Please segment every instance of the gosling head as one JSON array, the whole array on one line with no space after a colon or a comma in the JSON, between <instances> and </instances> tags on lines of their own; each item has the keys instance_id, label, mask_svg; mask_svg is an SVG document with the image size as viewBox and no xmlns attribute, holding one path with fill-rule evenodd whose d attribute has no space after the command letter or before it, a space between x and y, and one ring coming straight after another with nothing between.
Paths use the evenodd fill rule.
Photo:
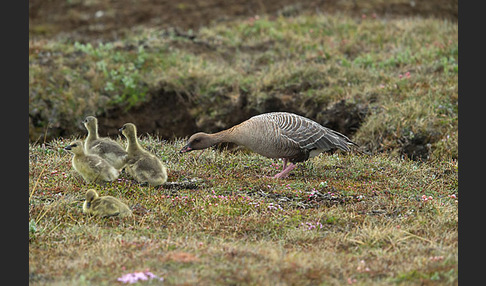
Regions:
<instances>
[{"instance_id":1,"label":"gosling head","mask_svg":"<svg viewBox=\"0 0 486 286\"><path fill-rule=\"evenodd\" d=\"M208 148L218 143L214 141L212 137L211 138L209 134L201 132L200 132L195 134L194 134L188 139L187 143L180 151L180 153L184 153L189 152L195 150L200 150Z\"/></svg>"},{"instance_id":2,"label":"gosling head","mask_svg":"<svg viewBox=\"0 0 486 286\"><path fill-rule=\"evenodd\" d=\"M64 150L66 150L70 151L75 154L82 154L84 153L84 149L83 142L80 140L76 140L69 145L64 148Z\"/></svg>"},{"instance_id":3,"label":"gosling head","mask_svg":"<svg viewBox=\"0 0 486 286\"><path fill-rule=\"evenodd\" d=\"M97 127L98 123L97 118L93 116L87 116L82 122L86 128L86 129L90 130L94 130Z\"/></svg>"},{"instance_id":4,"label":"gosling head","mask_svg":"<svg viewBox=\"0 0 486 286\"><path fill-rule=\"evenodd\" d=\"M127 139L130 136L136 135L137 130L135 125L132 123L128 123L124 124L119 130Z\"/></svg>"},{"instance_id":5,"label":"gosling head","mask_svg":"<svg viewBox=\"0 0 486 286\"><path fill-rule=\"evenodd\" d=\"M86 193L86 199L84 203L83 204L83 212L86 213L90 213L91 211L91 205L94 199L98 198L98 196L97 192L93 189L89 189Z\"/></svg>"},{"instance_id":6,"label":"gosling head","mask_svg":"<svg viewBox=\"0 0 486 286\"><path fill-rule=\"evenodd\" d=\"M97 193L94 189L89 189L86 193L86 200L89 204L90 203L95 199L99 197Z\"/></svg>"}]
</instances>

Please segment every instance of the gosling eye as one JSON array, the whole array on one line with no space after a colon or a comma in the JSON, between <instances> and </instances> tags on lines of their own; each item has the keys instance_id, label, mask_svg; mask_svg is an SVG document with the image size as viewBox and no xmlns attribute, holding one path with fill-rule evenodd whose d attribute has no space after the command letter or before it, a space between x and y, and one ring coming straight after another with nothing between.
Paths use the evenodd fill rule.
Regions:
<instances>
[{"instance_id":1,"label":"gosling eye","mask_svg":"<svg viewBox=\"0 0 486 286\"><path fill-rule=\"evenodd\" d=\"M77 147L79 145L75 144L72 144L71 147Z\"/></svg>"}]
</instances>

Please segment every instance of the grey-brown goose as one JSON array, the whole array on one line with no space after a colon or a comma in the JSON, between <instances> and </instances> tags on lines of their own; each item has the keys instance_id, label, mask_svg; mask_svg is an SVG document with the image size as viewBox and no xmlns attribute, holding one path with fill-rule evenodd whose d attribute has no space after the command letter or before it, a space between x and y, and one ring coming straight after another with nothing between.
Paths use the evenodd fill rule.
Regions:
<instances>
[{"instance_id":1,"label":"grey-brown goose","mask_svg":"<svg viewBox=\"0 0 486 286\"><path fill-rule=\"evenodd\" d=\"M85 149L88 154L94 154L98 155L110 163L114 167L118 170L121 170L124 166L126 162L127 158L127 152L120 144L113 140L107 137L99 137L98 132L98 123L97 119L93 116L87 116L83 122L83 123L87 130L88 134L85 140Z\"/></svg>"},{"instance_id":2,"label":"grey-brown goose","mask_svg":"<svg viewBox=\"0 0 486 286\"><path fill-rule=\"evenodd\" d=\"M104 196L100 197L94 189L89 189L86 193L86 199L83 205L83 212L86 214L102 217L110 217L114 216L123 217L127 217L132 215L131 209L125 204L116 198L111 196Z\"/></svg>"},{"instance_id":3,"label":"grey-brown goose","mask_svg":"<svg viewBox=\"0 0 486 286\"><path fill-rule=\"evenodd\" d=\"M127 138L128 145L126 150L128 154L127 163L125 168L130 175L137 181L141 183L148 183L149 185L156 186L161 185L167 181L167 170L165 166L155 155L144 149L140 145L137 136L137 131L136 126L132 123L126 123L120 128L120 132Z\"/></svg>"},{"instance_id":4,"label":"grey-brown goose","mask_svg":"<svg viewBox=\"0 0 486 286\"><path fill-rule=\"evenodd\" d=\"M302 162L323 152L338 148L344 151L350 151L349 145L359 146L343 134L323 126L314 121L302 116L291 113L283 112L272 112L255 116L243 122L228 129L217 133L211 134L200 132L193 135L189 138L187 144L179 151L182 153L194 150L201 150L222 142L230 142L244 146L261 155L271 158L283 158L283 170L274 176L274 178L282 178L287 176L291 170L295 168L295 163Z\"/></svg>"},{"instance_id":5,"label":"grey-brown goose","mask_svg":"<svg viewBox=\"0 0 486 286\"><path fill-rule=\"evenodd\" d=\"M77 140L72 143L64 148L66 150L71 151L74 155L72 159L72 165L75 170L81 175L86 182L95 182L112 181L116 179L119 175L119 171L112 166L105 160L99 156L94 154L86 154L84 146L82 140Z\"/></svg>"}]
</instances>

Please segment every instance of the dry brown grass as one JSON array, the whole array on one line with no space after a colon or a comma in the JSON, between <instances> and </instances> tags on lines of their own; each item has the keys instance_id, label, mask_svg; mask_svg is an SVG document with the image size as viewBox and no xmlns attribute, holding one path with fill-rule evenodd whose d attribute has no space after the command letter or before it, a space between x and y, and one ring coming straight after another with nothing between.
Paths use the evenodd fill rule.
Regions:
<instances>
[{"instance_id":1,"label":"dry brown grass","mask_svg":"<svg viewBox=\"0 0 486 286\"><path fill-rule=\"evenodd\" d=\"M349 154L322 155L298 167L290 178L280 182L259 176L275 174L275 161L251 153L208 150L196 161L197 154L177 154L184 141L163 142L155 137L143 137L142 144L149 146L168 165L169 181L180 181L186 178L202 178L204 183L194 190L144 187L137 184L123 174L120 181L102 185L85 185L73 171L70 164L71 155L61 149L71 140L57 140L45 146L34 144L29 145L29 216L30 220L29 259L30 285L112 285L118 283L116 279L127 273L148 270L163 278L166 285L348 285L457 285L458 253L457 161L421 163L397 159L383 154L372 156ZM81 208L85 189L94 187L103 195L111 195L124 199L134 210L134 217L123 219L102 219L83 215ZM156 286L161 281L149 280L139 284Z\"/></svg>"}]
</instances>

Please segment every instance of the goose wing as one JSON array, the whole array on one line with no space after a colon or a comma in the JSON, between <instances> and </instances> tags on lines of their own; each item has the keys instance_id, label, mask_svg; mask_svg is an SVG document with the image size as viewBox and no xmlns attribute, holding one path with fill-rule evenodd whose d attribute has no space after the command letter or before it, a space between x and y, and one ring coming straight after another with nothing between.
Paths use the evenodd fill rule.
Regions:
<instances>
[{"instance_id":1,"label":"goose wing","mask_svg":"<svg viewBox=\"0 0 486 286\"><path fill-rule=\"evenodd\" d=\"M290 113L269 113L268 118L274 122L278 127L283 138L299 145L301 149L312 150L316 149L325 151L336 148L346 151L350 151L348 145L356 145L344 135L338 132L325 127L305 117Z\"/></svg>"},{"instance_id":2,"label":"goose wing","mask_svg":"<svg viewBox=\"0 0 486 286\"><path fill-rule=\"evenodd\" d=\"M127 153L121 145L114 141L110 139L104 138L96 140L90 147L90 152L97 154L101 154L112 153L118 156L123 156L127 154Z\"/></svg>"},{"instance_id":3,"label":"goose wing","mask_svg":"<svg viewBox=\"0 0 486 286\"><path fill-rule=\"evenodd\" d=\"M104 197L103 197L98 206L97 210L103 217L118 216L120 213L120 208L119 204L115 198L108 196Z\"/></svg>"}]
</instances>

